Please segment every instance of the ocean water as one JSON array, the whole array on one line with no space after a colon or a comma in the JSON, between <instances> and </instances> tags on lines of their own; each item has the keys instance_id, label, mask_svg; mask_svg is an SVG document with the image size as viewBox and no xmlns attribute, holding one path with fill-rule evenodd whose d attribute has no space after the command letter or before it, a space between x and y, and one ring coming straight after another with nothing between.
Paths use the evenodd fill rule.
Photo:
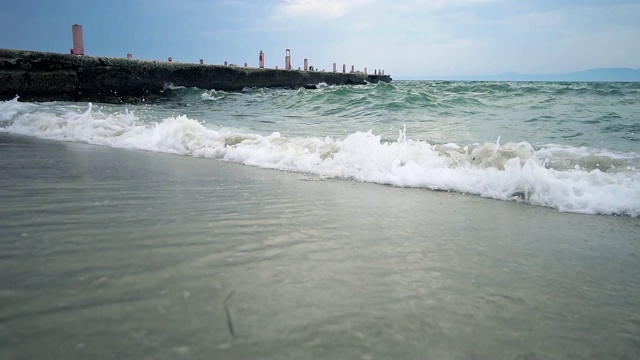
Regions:
<instances>
[{"instance_id":1,"label":"ocean water","mask_svg":"<svg viewBox=\"0 0 640 360\"><path fill-rule=\"evenodd\" d=\"M27 103L16 99L0 103L0 358L169 358L279 359L283 358L416 359L634 359L640 348L640 83L396 82L358 86L322 86L317 90L248 89L237 93L168 87L166 97L156 103L125 105L57 102Z\"/></svg>"},{"instance_id":2,"label":"ocean water","mask_svg":"<svg viewBox=\"0 0 640 360\"><path fill-rule=\"evenodd\" d=\"M138 105L112 105L65 103L21 103L16 99L0 104L0 131L49 139L215 159L259 167L304 173L327 178L339 178L404 187L413 187L470 194L501 200L523 202L569 212L593 214L639 216L640 207L640 85L635 83L396 82L354 87L323 87L319 90L296 90L248 89L242 92L230 93L192 89L173 89L172 95L159 103Z\"/></svg>"}]
</instances>

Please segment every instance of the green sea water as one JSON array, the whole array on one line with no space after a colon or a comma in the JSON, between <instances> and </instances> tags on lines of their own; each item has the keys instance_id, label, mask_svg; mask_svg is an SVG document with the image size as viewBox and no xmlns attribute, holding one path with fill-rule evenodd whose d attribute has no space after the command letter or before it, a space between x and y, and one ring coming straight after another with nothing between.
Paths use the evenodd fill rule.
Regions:
<instances>
[{"instance_id":1,"label":"green sea water","mask_svg":"<svg viewBox=\"0 0 640 360\"><path fill-rule=\"evenodd\" d=\"M246 89L236 93L167 87L167 96L156 104L114 105L71 103L21 103L15 100L1 103L0 110L1 131L50 139L216 159L260 167L398 186L406 186L474 194L495 199L519 201L579 213L637 216L640 212L640 153L638 149L640 125L640 85L636 83L530 83L474 82L414 82L409 81L359 86L320 86L319 90Z\"/></svg>"},{"instance_id":2,"label":"green sea water","mask_svg":"<svg viewBox=\"0 0 640 360\"><path fill-rule=\"evenodd\" d=\"M640 85L633 83L535 83L395 82L362 86L320 86L319 90L246 89L236 93L167 87L167 97L151 104L26 103L15 100L0 103L0 359L144 359L634 359L640 351L640 242L640 182L639 167Z\"/></svg>"}]
</instances>

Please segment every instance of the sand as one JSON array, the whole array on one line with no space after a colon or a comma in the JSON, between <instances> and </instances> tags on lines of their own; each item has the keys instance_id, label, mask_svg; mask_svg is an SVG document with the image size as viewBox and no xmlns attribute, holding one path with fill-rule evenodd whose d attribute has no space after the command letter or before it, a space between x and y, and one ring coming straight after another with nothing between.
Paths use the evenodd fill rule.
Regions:
<instances>
[{"instance_id":1,"label":"sand","mask_svg":"<svg viewBox=\"0 0 640 360\"><path fill-rule=\"evenodd\" d=\"M633 358L640 350L640 300L639 218L564 214L552 209L461 194L376 185L254 168L211 160L50 141L0 134L0 348L0 358L330 358L530 358Z\"/></svg>"}]
</instances>

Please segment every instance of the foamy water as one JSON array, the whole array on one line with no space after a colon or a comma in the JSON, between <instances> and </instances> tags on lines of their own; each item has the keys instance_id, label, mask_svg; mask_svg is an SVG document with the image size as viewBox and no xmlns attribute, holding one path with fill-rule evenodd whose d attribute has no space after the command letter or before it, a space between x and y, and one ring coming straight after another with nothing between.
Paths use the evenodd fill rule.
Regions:
<instances>
[{"instance_id":1,"label":"foamy water","mask_svg":"<svg viewBox=\"0 0 640 360\"><path fill-rule=\"evenodd\" d=\"M354 87L323 87L320 91L252 89L234 93L179 88L158 103L137 105L1 102L0 111L0 358L85 358L366 359L563 359L567 358L632 359L640 350L640 308L637 121L638 117L638 86L626 84L397 83Z\"/></svg>"},{"instance_id":2,"label":"foamy water","mask_svg":"<svg viewBox=\"0 0 640 360\"><path fill-rule=\"evenodd\" d=\"M524 202L576 213L638 216L640 212L640 155L636 152L567 144L517 142L501 140L499 135L491 142L460 143L414 139L412 125L422 139L438 124L432 124L427 131L416 122L393 124L383 136L370 129L366 123L358 126L363 129L342 135L314 136L313 130L300 137L304 124L295 124L290 136L286 129L293 123L314 121L313 113L298 114L294 103L289 104L291 117L280 131L269 132L277 123L265 121L269 126L253 132L250 125L260 121L260 113L252 116L253 123L246 124L240 115L232 127L227 118L216 124L217 112L225 109L209 109L194 116L190 114L167 116L166 103L164 112L147 107L124 106L103 106L96 108L93 104L36 103L21 103L14 99L0 104L0 120L4 124L0 131L56 140L215 159L264 168L313 174L321 177L353 179L372 183L466 193L494 199ZM294 91L274 93L248 90L238 94L188 89L197 93L204 102L222 103L227 97L232 102L256 103L274 102L280 105L302 94ZM312 93L313 98L320 96L328 104L335 104L343 88L334 88L325 94ZM364 99L374 96L378 87L372 89L352 91ZM183 100L175 102L174 114L193 106ZM378 115L368 115L374 123ZM319 121L327 121L325 116L318 116ZM340 126L338 117L333 125ZM350 95L347 102L355 101ZM368 117L361 114L354 118ZM395 131L396 139L390 136Z\"/></svg>"}]
</instances>

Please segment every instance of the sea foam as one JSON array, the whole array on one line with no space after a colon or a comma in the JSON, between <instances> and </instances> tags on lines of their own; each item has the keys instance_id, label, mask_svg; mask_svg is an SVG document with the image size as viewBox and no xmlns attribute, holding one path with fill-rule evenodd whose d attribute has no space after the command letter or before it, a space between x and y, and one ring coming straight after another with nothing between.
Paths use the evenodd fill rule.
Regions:
<instances>
[{"instance_id":1,"label":"sea foam","mask_svg":"<svg viewBox=\"0 0 640 360\"><path fill-rule=\"evenodd\" d=\"M153 123L144 123L132 111L106 114L89 104L85 111L51 111L45 106L19 102L15 99L0 104L1 132L58 140L215 159L264 168L315 174L323 177L352 179L360 181L404 187L413 187L473 194L488 198L523 202L575 213L640 216L640 174L637 155L585 148L574 148L549 144L535 149L527 142L468 144L451 144L437 145L410 139L405 128L401 130L396 141L383 141L381 136L370 132L355 132L340 139L329 137L286 137L277 132L261 135L232 128L214 128L184 116L169 117Z\"/></svg>"}]
</instances>

